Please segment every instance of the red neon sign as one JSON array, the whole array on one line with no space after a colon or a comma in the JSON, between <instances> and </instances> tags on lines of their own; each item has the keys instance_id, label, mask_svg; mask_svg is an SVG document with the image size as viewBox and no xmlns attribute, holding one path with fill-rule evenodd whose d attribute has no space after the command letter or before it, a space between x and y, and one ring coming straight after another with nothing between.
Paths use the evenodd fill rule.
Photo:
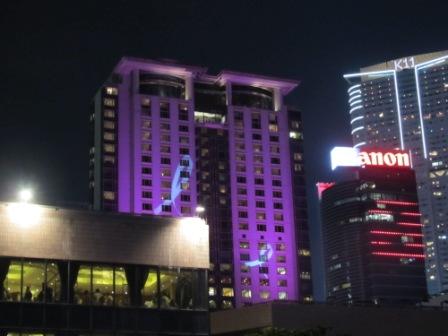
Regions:
<instances>
[{"instance_id":1,"label":"red neon sign","mask_svg":"<svg viewBox=\"0 0 448 336\"><path fill-rule=\"evenodd\" d=\"M373 255L382 256L400 257L405 258L423 258L425 257L424 254L405 253L389 252L372 252Z\"/></svg>"},{"instance_id":2,"label":"red neon sign","mask_svg":"<svg viewBox=\"0 0 448 336\"><path fill-rule=\"evenodd\" d=\"M407 216L413 216L417 217L422 215L420 213L410 212L402 212L399 214Z\"/></svg>"},{"instance_id":3,"label":"red neon sign","mask_svg":"<svg viewBox=\"0 0 448 336\"><path fill-rule=\"evenodd\" d=\"M421 227L423 227L423 225L419 223L415 223L403 222L397 222L397 225L406 226Z\"/></svg>"},{"instance_id":4,"label":"red neon sign","mask_svg":"<svg viewBox=\"0 0 448 336\"><path fill-rule=\"evenodd\" d=\"M373 230L369 232L373 234L388 235L395 235L415 237L421 237L424 235L416 233L397 232L387 231Z\"/></svg>"},{"instance_id":5,"label":"red neon sign","mask_svg":"<svg viewBox=\"0 0 448 336\"><path fill-rule=\"evenodd\" d=\"M407 206L417 206L417 203L415 202L396 201L388 200L378 200L377 203L380 204L400 205Z\"/></svg>"},{"instance_id":6,"label":"red neon sign","mask_svg":"<svg viewBox=\"0 0 448 336\"><path fill-rule=\"evenodd\" d=\"M405 246L408 247L414 247L423 248L424 246L424 244L414 243L406 243Z\"/></svg>"},{"instance_id":7,"label":"red neon sign","mask_svg":"<svg viewBox=\"0 0 448 336\"><path fill-rule=\"evenodd\" d=\"M393 242L379 241L371 241L370 243L373 245L391 245L392 243Z\"/></svg>"}]
</instances>

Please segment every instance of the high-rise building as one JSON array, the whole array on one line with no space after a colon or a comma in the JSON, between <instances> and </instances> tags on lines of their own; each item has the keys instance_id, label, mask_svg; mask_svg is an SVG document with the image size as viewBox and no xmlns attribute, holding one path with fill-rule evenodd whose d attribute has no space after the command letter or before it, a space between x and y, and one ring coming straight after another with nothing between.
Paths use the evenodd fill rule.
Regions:
<instances>
[{"instance_id":1,"label":"high-rise building","mask_svg":"<svg viewBox=\"0 0 448 336\"><path fill-rule=\"evenodd\" d=\"M366 155L369 162L363 162L363 167L339 168L342 179L335 183L320 184L321 198L321 213L323 234L327 300L334 303L352 304L362 302L376 304L414 304L426 298L426 286L423 243L414 171L410 167L410 161L400 166L399 161L403 153L385 153L376 150L370 153L372 160ZM380 161L384 156L384 164Z\"/></svg>"},{"instance_id":2,"label":"high-rise building","mask_svg":"<svg viewBox=\"0 0 448 336\"><path fill-rule=\"evenodd\" d=\"M306 217L302 125L299 112L288 109L282 99L298 85L295 81L223 70L219 75L208 75L205 68L180 64L125 57L120 61L109 78L95 96L91 116L90 182L91 202L94 208L139 214L152 214L166 216L204 216L210 227L210 262L209 281L210 307L219 309L272 300L312 300L310 255ZM198 204L206 210L202 213L196 213Z\"/></svg>"},{"instance_id":3,"label":"high-rise building","mask_svg":"<svg viewBox=\"0 0 448 336\"><path fill-rule=\"evenodd\" d=\"M355 147L369 147L396 148L411 150L416 175L419 201L424 227L424 239L426 246L426 271L429 293L447 292L448 288L448 204L447 200L448 186L448 141L447 137L448 123L448 51L406 57L363 68L357 73L343 75L349 84L348 91L353 142Z\"/></svg>"}]
</instances>

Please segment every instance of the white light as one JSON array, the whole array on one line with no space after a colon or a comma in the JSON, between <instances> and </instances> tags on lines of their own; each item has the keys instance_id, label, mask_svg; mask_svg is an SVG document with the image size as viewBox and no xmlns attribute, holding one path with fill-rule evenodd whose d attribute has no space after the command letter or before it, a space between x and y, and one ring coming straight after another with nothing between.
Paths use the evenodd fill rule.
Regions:
<instances>
[{"instance_id":1,"label":"white light","mask_svg":"<svg viewBox=\"0 0 448 336\"><path fill-rule=\"evenodd\" d=\"M360 73L346 74L342 76L346 79L349 78L351 78L365 76L373 76L385 74L389 74L390 75L394 73L396 71L392 70L386 70L382 71L377 71Z\"/></svg>"},{"instance_id":2,"label":"white light","mask_svg":"<svg viewBox=\"0 0 448 336\"><path fill-rule=\"evenodd\" d=\"M33 195L31 190L29 189L24 189L19 192L19 197L20 201L24 202L28 202L32 199Z\"/></svg>"},{"instance_id":3,"label":"white light","mask_svg":"<svg viewBox=\"0 0 448 336\"><path fill-rule=\"evenodd\" d=\"M361 142L356 144L355 143L354 148L357 148L366 144L366 142Z\"/></svg>"},{"instance_id":4,"label":"white light","mask_svg":"<svg viewBox=\"0 0 448 336\"><path fill-rule=\"evenodd\" d=\"M359 90L356 90L349 92L349 95L350 97L356 94L361 94L361 90L357 89Z\"/></svg>"},{"instance_id":5,"label":"white light","mask_svg":"<svg viewBox=\"0 0 448 336\"><path fill-rule=\"evenodd\" d=\"M359 126L361 127L354 128L351 132L351 134L355 134L353 133L360 131L364 129L364 126Z\"/></svg>"},{"instance_id":6,"label":"white light","mask_svg":"<svg viewBox=\"0 0 448 336\"><path fill-rule=\"evenodd\" d=\"M346 92L350 93L351 91L352 90L361 86L361 84L356 84L352 86L348 89L348 91Z\"/></svg>"},{"instance_id":7,"label":"white light","mask_svg":"<svg viewBox=\"0 0 448 336\"><path fill-rule=\"evenodd\" d=\"M10 203L8 206L8 215L11 222L23 228L28 228L35 225L39 222L41 216L42 210L40 206L32 204L26 203L20 202L22 203Z\"/></svg>"},{"instance_id":8,"label":"white light","mask_svg":"<svg viewBox=\"0 0 448 336\"><path fill-rule=\"evenodd\" d=\"M417 98L419 114L420 124L422 135L422 141L424 158L427 158L426 140L425 135L425 131L423 121L422 110L421 103L420 90L418 72L418 64L414 69L417 93Z\"/></svg>"},{"instance_id":9,"label":"white light","mask_svg":"<svg viewBox=\"0 0 448 336\"><path fill-rule=\"evenodd\" d=\"M333 170L340 166L345 166L354 167L361 166L361 160L360 162L359 152L357 148L347 147L334 147L330 153L331 159L331 166L332 170Z\"/></svg>"},{"instance_id":10,"label":"white light","mask_svg":"<svg viewBox=\"0 0 448 336\"><path fill-rule=\"evenodd\" d=\"M398 85L397 80L396 71L394 71L394 82L396 97L397 110L398 118L399 132L400 138L400 142L401 148L403 151L404 147L404 144L402 128L401 111L399 97L400 95L398 91Z\"/></svg>"},{"instance_id":11,"label":"white light","mask_svg":"<svg viewBox=\"0 0 448 336\"><path fill-rule=\"evenodd\" d=\"M356 100L352 102L350 102L350 106L354 106L353 105L362 103L363 102L359 99L357 100Z\"/></svg>"},{"instance_id":12,"label":"white light","mask_svg":"<svg viewBox=\"0 0 448 336\"><path fill-rule=\"evenodd\" d=\"M417 64L416 67L418 67L421 69L426 68L433 65L439 64L445 61L448 57L448 55L447 55L445 56L444 56L431 60Z\"/></svg>"},{"instance_id":13,"label":"white light","mask_svg":"<svg viewBox=\"0 0 448 336\"><path fill-rule=\"evenodd\" d=\"M196 213L202 213L206 210L205 209L203 206L199 205L196 207Z\"/></svg>"},{"instance_id":14,"label":"white light","mask_svg":"<svg viewBox=\"0 0 448 336\"><path fill-rule=\"evenodd\" d=\"M352 124L357 121L360 120L364 119L364 116L360 116L356 117L349 122Z\"/></svg>"},{"instance_id":15,"label":"white light","mask_svg":"<svg viewBox=\"0 0 448 336\"><path fill-rule=\"evenodd\" d=\"M361 97L361 95L359 94L357 95L351 96L349 100L348 99L349 103L356 99Z\"/></svg>"},{"instance_id":16,"label":"white light","mask_svg":"<svg viewBox=\"0 0 448 336\"><path fill-rule=\"evenodd\" d=\"M353 112L358 109L360 109L364 106L361 105L360 106L352 107L354 108L350 109L349 113L351 114Z\"/></svg>"},{"instance_id":17,"label":"white light","mask_svg":"<svg viewBox=\"0 0 448 336\"><path fill-rule=\"evenodd\" d=\"M183 217L180 221L182 236L191 242L198 244L202 242L203 240L208 238L208 230L206 229L206 225L205 220L198 217Z\"/></svg>"}]
</instances>

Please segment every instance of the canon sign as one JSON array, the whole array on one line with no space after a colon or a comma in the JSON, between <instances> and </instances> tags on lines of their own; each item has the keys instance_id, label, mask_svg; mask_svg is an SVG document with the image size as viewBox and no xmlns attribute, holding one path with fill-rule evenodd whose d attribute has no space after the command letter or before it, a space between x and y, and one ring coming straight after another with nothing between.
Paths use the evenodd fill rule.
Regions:
<instances>
[{"instance_id":1,"label":"canon sign","mask_svg":"<svg viewBox=\"0 0 448 336\"><path fill-rule=\"evenodd\" d=\"M346 147L335 147L331 152L331 162L333 170L340 166L352 167L363 166L372 166L395 167L412 167L411 158L409 152L394 150L386 151L376 150L366 150L360 151L356 148Z\"/></svg>"}]
</instances>

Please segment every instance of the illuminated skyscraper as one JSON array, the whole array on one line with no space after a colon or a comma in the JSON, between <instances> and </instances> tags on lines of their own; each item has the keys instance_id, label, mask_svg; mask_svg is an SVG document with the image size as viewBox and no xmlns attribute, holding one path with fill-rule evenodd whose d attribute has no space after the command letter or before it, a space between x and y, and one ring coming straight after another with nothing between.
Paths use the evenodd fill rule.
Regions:
<instances>
[{"instance_id":1,"label":"illuminated skyscraper","mask_svg":"<svg viewBox=\"0 0 448 336\"><path fill-rule=\"evenodd\" d=\"M126 57L119 62L109 79L95 96L91 117L92 138L90 179L91 201L94 208L122 212L168 216L195 216L198 204L205 208L204 215L210 227L210 265L209 282L210 307L219 309L272 300L311 300L311 276L304 182L302 125L299 111L288 110L282 99L297 86L297 82L258 75L224 71L217 75L206 74L206 68Z\"/></svg>"},{"instance_id":2,"label":"illuminated skyscraper","mask_svg":"<svg viewBox=\"0 0 448 336\"><path fill-rule=\"evenodd\" d=\"M385 153L376 150L372 153L362 152L366 159L363 167L341 167L342 172L338 172L338 183L318 184L321 194L321 208L324 248L327 298L328 302L351 304L359 302L366 302L378 304L414 304L426 299L426 287L422 233L414 172L410 167L410 161L406 160L405 164L398 159L403 154ZM370 161L368 154L372 157Z\"/></svg>"},{"instance_id":3,"label":"illuminated skyscraper","mask_svg":"<svg viewBox=\"0 0 448 336\"><path fill-rule=\"evenodd\" d=\"M354 147L368 147L399 148L411 150L414 167L416 174L419 202L422 215L426 248L426 265L428 290L431 294L448 291L448 204L447 200L448 182L448 51L444 51L407 57L363 68L358 73L343 75L349 84L348 92L350 109L349 109Z\"/></svg>"}]
</instances>

